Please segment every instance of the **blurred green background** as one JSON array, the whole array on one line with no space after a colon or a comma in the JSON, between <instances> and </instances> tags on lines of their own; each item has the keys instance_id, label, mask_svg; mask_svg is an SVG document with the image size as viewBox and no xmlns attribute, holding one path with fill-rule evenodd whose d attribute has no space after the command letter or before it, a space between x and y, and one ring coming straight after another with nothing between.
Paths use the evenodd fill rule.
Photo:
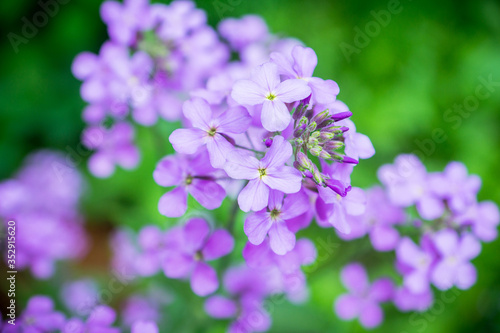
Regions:
<instances>
[{"instance_id":1,"label":"blurred green background","mask_svg":"<svg viewBox=\"0 0 500 333\"><path fill-rule=\"evenodd\" d=\"M392 161L397 154L417 152L430 170L442 170L449 160L463 161L472 173L480 175L484 183L479 198L500 202L498 179L500 153L500 3L494 0L454 1L406 0L399 2L397 13L391 14L388 24L373 32L374 12L388 9L393 1L378 1L208 0L195 2L207 11L210 24L215 26L221 18L253 13L263 16L272 32L297 38L316 51L319 61L315 75L335 80L341 88L339 98L351 108L358 130L371 138L377 152L374 157L359 164L352 179L356 186L368 186L376 183L376 170L381 165ZM19 166L24 156L33 150L45 147L56 148L71 155L78 145L83 123L80 116L84 103L79 96L79 82L71 76L70 67L74 56L84 50L96 52L107 38L106 29L99 17L100 0L73 1L60 5L59 12L15 53L7 35L10 31L21 36L24 16L30 20L41 8L37 0L0 1L0 22L3 33L0 67L0 180L11 176ZM328 258L308 271L312 292L310 301L301 307L282 302L273 307L274 332L356 332L363 331L357 322L340 322L332 311L332 300L344 290L339 284L338 269L353 258L368 264L371 276L375 277L392 269L392 254L370 254L364 241L341 243L331 231L312 228L305 233L316 241L331 238L338 245L332 253L326 248L319 248L320 255ZM375 332L500 332L500 241L484 245L481 255L474 262L479 272L478 283L468 291L460 292L453 302L437 304L425 314L399 314L392 305L386 307L386 321ZM144 159L139 169L133 172L118 171L113 178L106 180L89 179L89 187L84 203L85 213L97 237L109 229L110 223L128 225L135 229L147 222L169 225L156 211L157 200L164 190L153 184L151 173L161 154L155 151L151 132L139 128L139 140ZM191 331L220 332L224 324L208 327L201 310L201 301L191 299L188 305L202 318L198 326L191 326ZM191 313L178 311L166 316L177 320L192 321ZM359 31L370 34L362 46L356 38ZM91 252L95 260L103 261L102 248ZM166 139L172 126L161 124L162 134ZM36 286L49 289L56 287L53 281ZM349 56L345 55L346 44L357 50ZM85 170L85 161L76 160L80 169ZM483 80L496 82L486 88ZM37 290L30 283L26 292ZM447 138L442 140L435 138L436 133ZM479 99L478 91L486 97Z\"/></svg>"}]
</instances>

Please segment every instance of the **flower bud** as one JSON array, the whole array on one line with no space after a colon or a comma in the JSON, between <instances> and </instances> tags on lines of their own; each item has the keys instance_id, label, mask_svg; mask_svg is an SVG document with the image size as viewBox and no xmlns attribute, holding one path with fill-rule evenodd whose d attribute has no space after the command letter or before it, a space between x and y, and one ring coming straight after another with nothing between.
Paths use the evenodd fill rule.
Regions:
<instances>
[{"instance_id":1,"label":"flower bud","mask_svg":"<svg viewBox=\"0 0 500 333\"><path fill-rule=\"evenodd\" d=\"M310 147L309 151L312 155L318 157L320 154L322 150L323 149L319 146L315 146L311 148Z\"/></svg>"},{"instance_id":2,"label":"flower bud","mask_svg":"<svg viewBox=\"0 0 500 333\"><path fill-rule=\"evenodd\" d=\"M348 111L344 111L346 112L342 112L334 114L330 117L335 121L339 121L350 117L351 115L352 117L352 112Z\"/></svg>"},{"instance_id":3,"label":"flower bud","mask_svg":"<svg viewBox=\"0 0 500 333\"><path fill-rule=\"evenodd\" d=\"M332 158L332 157L327 151L323 150L322 150L319 155L319 158L327 160Z\"/></svg>"},{"instance_id":4,"label":"flower bud","mask_svg":"<svg viewBox=\"0 0 500 333\"><path fill-rule=\"evenodd\" d=\"M316 130L317 125L316 122L311 122L307 127L307 128L309 131L313 131Z\"/></svg>"},{"instance_id":5,"label":"flower bud","mask_svg":"<svg viewBox=\"0 0 500 333\"><path fill-rule=\"evenodd\" d=\"M352 158L347 156L343 156L342 161L344 163L354 164L358 164L359 163L358 160Z\"/></svg>"},{"instance_id":6,"label":"flower bud","mask_svg":"<svg viewBox=\"0 0 500 333\"><path fill-rule=\"evenodd\" d=\"M316 165L313 164L313 170L312 174L313 176L313 180L318 184L322 184L324 181L322 174L321 174L316 166Z\"/></svg>"},{"instance_id":7,"label":"flower bud","mask_svg":"<svg viewBox=\"0 0 500 333\"><path fill-rule=\"evenodd\" d=\"M344 143L341 141L331 140L333 141L329 141L324 144L324 149L330 152L334 152L334 151L342 149L344 147Z\"/></svg>"},{"instance_id":8,"label":"flower bud","mask_svg":"<svg viewBox=\"0 0 500 333\"><path fill-rule=\"evenodd\" d=\"M335 134L331 132L327 132L321 131L319 136L319 140L322 142L326 142L332 140L335 136Z\"/></svg>"},{"instance_id":9,"label":"flower bud","mask_svg":"<svg viewBox=\"0 0 500 333\"><path fill-rule=\"evenodd\" d=\"M308 141L308 145L311 147L317 146L319 144L319 140L317 138L313 137L309 137Z\"/></svg>"},{"instance_id":10,"label":"flower bud","mask_svg":"<svg viewBox=\"0 0 500 333\"><path fill-rule=\"evenodd\" d=\"M273 137L270 137L266 139L265 138L264 143L267 148L271 147L271 146L273 142Z\"/></svg>"},{"instance_id":11,"label":"flower bud","mask_svg":"<svg viewBox=\"0 0 500 333\"><path fill-rule=\"evenodd\" d=\"M297 120L303 117L305 114L307 110L308 105L303 103L300 103L296 108L294 114L293 112L292 118L295 120Z\"/></svg>"},{"instance_id":12,"label":"flower bud","mask_svg":"<svg viewBox=\"0 0 500 333\"><path fill-rule=\"evenodd\" d=\"M311 120L313 122L317 122L315 123L319 126L326 120L330 117L330 114L328 109L327 109L315 115Z\"/></svg>"},{"instance_id":13,"label":"flower bud","mask_svg":"<svg viewBox=\"0 0 500 333\"><path fill-rule=\"evenodd\" d=\"M337 180L333 179L326 179L325 182L326 186L333 190L334 192L338 194L342 197L345 197L350 190L351 190L351 186L350 185L346 187L343 183Z\"/></svg>"},{"instance_id":14,"label":"flower bud","mask_svg":"<svg viewBox=\"0 0 500 333\"><path fill-rule=\"evenodd\" d=\"M304 143L303 139L301 138L297 138L294 140L294 144L298 147L303 145Z\"/></svg>"},{"instance_id":15,"label":"flower bud","mask_svg":"<svg viewBox=\"0 0 500 333\"><path fill-rule=\"evenodd\" d=\"M312 163L308 157L307 156L307 155L301 152L298 152L296 158L296 162L304 169L311 169L312 165Z\"/></svg>"},{"instance_id":16,"label":"flower bud","mask_svg":"<svg viewBox=\"0 0 500 333\"><path fill-rule=\"evenodd\" d=\"M314 131L316 132L311 133L310 137L317 138L320 136L320 132L318 131Z\"/></svg>"}]
</instances>

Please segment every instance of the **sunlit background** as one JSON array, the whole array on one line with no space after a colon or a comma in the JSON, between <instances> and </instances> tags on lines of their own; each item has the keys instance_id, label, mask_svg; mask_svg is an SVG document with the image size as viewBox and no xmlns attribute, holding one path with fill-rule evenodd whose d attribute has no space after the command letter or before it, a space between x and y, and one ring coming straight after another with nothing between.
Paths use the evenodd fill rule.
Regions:
<instances>
[{"instance_id":1,"label":"sunlit background","mask_svg":"<svg viewBox=\"0 0 500 333\"><path fill-rule=\"evenodd\" d=\"M427 0L378 1L209 0L196 3L207 12L210 24L214 26L223 18L254 14L262 15L273 33L297 38L316 51L319 59L316 76L335 80L341 88L339 98L350 107L358 130L371 138L376 150L375 156L357 166L352 178L355 185L365 187L377 183L376 170L382 164L391 162L398 153L417 153L431 171L443 169L448 161L455 160L465 163L471 173L478 174L484 182L478 199L500 202L498 175L500 156L500 3L494 0L456 1L446 0L438 2ZM80 82L72 76L70 69L73 58L84 49L96 53L107 38L106 29L99 16L101 0L69 1L32 37L17 46L17 53L7 36L8 32L22 35L23 17L30 18L41 9L36 0L0 1L0 21L2 33L0 72L0 179L9 178L21 164L23 157L34 150L46 147L58 149L76 159L78 166L86 175L88 186L82 205L92 236L92 249L85 259L60 270L54 279L45 282L35 281L26 274L18 275L18 288L21 305L31 294L43 292L57 299L60 282L66 279L92 275L103 279L107 273L109 252L106 238L116 225L127 225L135 229L146 223L172 224L156 211L157 200L164 191L152 181L152 169L163 153L159 153L148 130L139 129L139 144L143 157L140 167L132 173L120 170L109 180L94 179L87 173L85 160L76 151L84 124L80 117L84 104L79 95ZM319 255L328 258L307 274L312 294L307 304L299 306L283 301L272 308L273 332L359 332L364 330L357 322L341 322L332 311L332 301L344 291L338 279L340 266L355 259L366 264L371 275L392 274L393 253L374 253L364 241L340 242L331 230L312 228L305 233L314 240L332 238L338 245L331 254L328 249L320 248ZM479 273L477 284L468 291L460 291L454 301L441 301L440 291L435 292L438 303L424 314L399 313L392 305L384 306L386 320L375 332L500 332L500 241L484 244L482 254L473 261ZM165 309L165 321L178 332L222 332L226 324L212 321L203 313L202 300L193 296ZM165 143L173 126L165 123L159 127ZM2 287L1 309L8 301ZM381 18L376 14L383 10L392 14ZM173 288L179 284L165 280L165 286ZM121 299L117 296L111 305L118 305Z\"/></svg>"}]
</instances>

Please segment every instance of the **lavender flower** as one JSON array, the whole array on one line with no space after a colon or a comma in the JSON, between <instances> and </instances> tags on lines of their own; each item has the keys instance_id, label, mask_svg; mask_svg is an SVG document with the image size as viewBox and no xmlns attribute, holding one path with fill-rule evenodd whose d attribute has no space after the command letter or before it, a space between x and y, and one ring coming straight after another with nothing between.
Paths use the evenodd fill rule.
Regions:
<instances>
[{"instance_id":1,"label":"lavender flower","mask_svg":"<svg viewBox=\"0 0 500 333\"><path fill-rule=\"evenodd\" d=\"M428 291L430 287L430 277L436 258L436 254L432 242L428 236L422 238L420 247L415 244L412 240L406 237L401 240L396 249L396 254L399 265L404 277L403 285L408 288L410 292L418 294Z\"/></svg>"},{"instance_id":2,"label":"lavender flower","mask_svg":"<svg viewBox=\"0 0 500 333\"><path fill-rule=\"evenodd\" d=\"M287 80L280 83L277 65L270 63L265 63L254 71L251 80L241 80L235 83L231 95L234 100L240 104L252 106L262 104L262 114L261 119L263 127L269 131L280 131L286 129L290 123L291 119L290 113L285 103L290 103L301 100L307 97L311 92L305 81L296 79Z\"/></svg>"},{"instance_id":3,"label":"lavender flower","mask_svg":"<svg viewBox=\"0 0 500 333\"><path fill-rule=\"evenodd\" d=\"M96 151L90 158L88 162L89 169L94 176L104 178L111 176L115 170L115 166L118 165L125 169L133 169L139 164L139 152L133 143L134 135L134 130L132 126L125 122L114 124L109 130L99 126L89 127L84 131L82 140L85 146Z\"/></svg>"},{"instance_id":4,"label":"lavender flower","mask_svg":"<svg viewBox=\"0 0 500 333\"><path fill-rule=\"evenodd\" d=\"M276 253L282 255L293 249L295 245L295 236L288 228L286 224L287 220L294 218L305 213L309 207L307 198L304 193L291 194L285 198L282 192L272 190L270 191L268 208L255 213L250 214L245 221L244 229L251 243L257 245L261 244L268 233L269 235L271 249Z\"/></svg>"},{"instance_id":5,"label":"lavender flower","mask_svg":"<svg viewBox=\"0 0 500 333\"><path fill-rule=\"evenodd\" d=\"M217 259L231 252L234 246L234 241L231 235L225 230L217 230L211 233L210 228L207 222L200 218L193 218L187 222L184 227L170 230L167 243L169 250L163 264L163 268L166 276L172 278L185 278L190 277L192 291L200 296L205 296L214 292L218 287L218 281L216 271L205 262Z\"/></svg>"},{"instance_id":6,"label":"lavender flower","mask_svg":"<svg viewBox=\"0 0 500 333\"><path fill-rule=\"evenodd\" d=\"M202 206L208 209L214 209L220 206L225 196L225 191L216 181L216 170L212 168L209 162L209 158L207 152L202 152L195 155L188 157L180 155L173 155L165 157L159 162L153 174L154 179L157 184L166 187L175 186L175 188L161 197L158 204L158 208L160 213L168 217L180 217L187 211L187 197L189 192Z\"/></svg>"},{"instance_id":7,"label":"lavender flower","mask_svg":"<svg viewBox=\"0 0 500 333\"><path fill-rule=\"evenodd\" d=\"M95 308L91 313L87 320L83 321L78 318L74 318L67 321L63 328L61 332L64 333L75 333L96 332L115 333L119 333L120 329L112 327L112 326L116 319L116 315L115 311L111 308L105 305L100 305Z\"/></svg>"},{"instance_id":8,"label":"lavender flower","mask_svg":"<svg viewBox=\"0 0 500 333\"><path fill-rule=\"evenodd\" d=\"M193 154L201 147L206 145L210 158L210 162L214 168L221 168L225 163L227 154L234 149L232 144L227 140L227 135L244 133L249 126L251 118L246 110L241 107L236 107L229 109L217 116L214 115L207 102L199 98L195 98L184 103L183 109L185 117L189 119L192 124L193 128L187 129L178 129L173 132L170 137L170 141L177 152L187 154Z\"/></svg>"},{"instance_id":9,"label":"lavender flower","mask_svg":"<svg viewBox=\"0 0 500 333\"><path fill-rule=\"evenodd\" d=\"M299 172L293 168L285 165L285 163L292 155L292 145L281 136L275 136L273 143L262 160L258 161L255 157L242 154L240 151L233 151L227 155L227 162L224 166L224 169L229 176L234 179L247 179L250 181L240 193L238 196L238 203L240 207L244 212L252 211L258 211L266 207L269 199L269 189L277 190L286 193L295 193L300 190L302 178Z\"/></svg>"},{"instance_id":10,"label":"lavender flower","mask_svg":"<svg viewBox=\"0 0 500 333\"><path fill-rule=\"evenodd\" d=\"M133 324L132 328L131 333L159 333L159 331L158 327L154 322L146 321L138 321Z\"/></svg>"},{"instance_id":11,"label":"lavender flower","mask_svg":"<svg viewBox=\"0 0 500 333\"><path fill-rule=\"evenodd\" d=\"M334 307L335 311L340 318L346 320L351 320L359 316L360 323L366 328L373 328L380 325L383 320L383 312L379 304L388 301L392 299L394 291L393 283L390 279L384 278L374 281L370 286L365 269L360 263L351 263L343 268L341 272L341 279L344 286L348 289L349 293L341 296L336 301Z\"/></svg>"},{"instance_id":12,"label":"lavender flower","mask_svg":"<svg viewBox=\"0 0 500 333\"><path fill-rule=\"evenodd\" d=\"M461 289L468 289L475 283L477 274L475 268L469 261L474 258L480 253L481 247L479 242L470 234L465 234L460 238L456 231L445 229L434 235L433 240L440 257L432 272L431 279L434 285L440 289L445 290L450 288L454 285Z\"/></svg>"}]
</instances>

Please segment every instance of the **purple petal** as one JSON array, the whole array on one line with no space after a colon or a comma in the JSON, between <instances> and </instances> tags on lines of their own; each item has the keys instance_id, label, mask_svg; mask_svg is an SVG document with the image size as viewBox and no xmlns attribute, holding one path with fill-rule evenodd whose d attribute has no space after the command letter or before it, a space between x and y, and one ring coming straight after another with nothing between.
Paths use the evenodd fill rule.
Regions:
<instances>
[{"instance_id":1,"label":"purple petal","mask_svg":"<svg viewBox=\"0 0 500 333\"><path fill-rule=\"evenodd\" d=\"M237 134L245 132L248 128L251 121L251 117L246 109L240 106L236 106L229 109L225 112L218 116L217 121L219 125L218 127L218 131L224 133L230 133Z\"/></svg>"},{"instance_id":2,"label":"purple petal","mask_svg":"<svg viewBox=\"0 0 500 333\"><path fill-rule=\"evenodd\" d=\"M277 65L279 73L288 77L289 78L294 78L298 75L292 67L293 63L282 53L278 52L273 52L270 56L271 61Z\"/></svg>"},{"instance_id":3,"label":"purple petal","mask_svg":"<svg viewBox=\"0 0 500 333\"><path fill-rule=\"evenodd\" d=\"M477 279L477 272L475 268L472 264L468 263L465 263L459 267L456 273L456 286L460 289L464 290L468 289L474 285Z\"/></svg>"},{"instance_id":4,"label":"purple petal","mask_svg":"<svg viewBox=\"0 0 500 333\"><path fill-rule=\"evenodd\" d=\"M434 268L431 275L431 280L434 285L438 288L442 290L446 290L452 287L454 283L457 272L455 268L447 264L445 260L440 261Z\"/></svg>"},{"instance_id":5,"label":"purple petal","mask_svg":"<svg viewBox=\"0 0 500 333\"><path fill-rule=\"evenodd\" d=\"M282 221L276 221L271 227L269 231L270 244L271 248L275 253L279 255L283 255L290 251L294 248L296 239L295 234L288 230L286 224Z\"/></svg>"},{"instance_id":6,"label":"purple petal","mask_svg":"<svg viewBox=\"0 0 500 333\"><path fill-rule=\"evenodd\" d=\"M431 196L424 196L420 198L417 204L417 209L419 213L424 219L431 220L438 218L444 213L445 208L443 202L440 200Z\"/></svg>"},{"instance_id":7,"label":"purple petal","mask_svg":"<svg viewBox=\"0 0 500 333\"><path fill-rule=\"evenodd\" d=\"M206 132L197 128L191 128L189 129L177 129L170 135L169 140L175 150L180 153L187 154L192 154L196 152L200 146L204 145L204 139L207 135Z\"/></svg>"},{"instance_id":8,"label":"purple petal","mask_svg":"<svg viewBox=\"0 0 500 333\"><path fill-rule=\"evenodd\" d=\"M212 296L206 300L204 306L205 310L211 317L219 319L230 318L235 316L238 309L236 304L233 300L226 298L222 296Z\"/></svg>"},{"instance_id":9,"label":"purple petal","mask_svg":"<svg viewBox=\"0 0 500 333\"><path fill-rule=\"evenodd\" d=\"M389 226L379 225L375 225L370 232L370 239L374 248L378 251L389 251L394 250L398 243L399 239L399 234L397 230Z\"/></svg>"},{"instance_id":10,"label":"purple petal","mask_svg":"<svg viewBox=\"0 0 500 333\"><path fill-rule=\"evenodd\" d=\"M238 197L238 202L241 210L245 212L251 211L258 211L266 207L268 203L269 192L269 188L264 182L259 179L251 180L240 193Z\"/></svg>"},{"instance_id":11,"label":"purple petal","mask_svg":"<svg viewBox=\"0 0 500 333\"><path fill-rule=\"evenodd\" d=\"M140 320L142 321L137 321L133 324L131 329L131 333L159 333L159 331L158 327L154 322L148 321L144 321Z\"/></svg>"},{"instance_id":12,"label":"purple petal","mask_svg":"<svg viewBox=\"0 0 500 333\"><path fill-rule=\"evenodd\" d=\"M263 103L261 118L262 126L267 130L271 132L281 131L286 129L289 125L292 119L290 112L285 104L280 100L275 100L271 101L266 99Z\"/></svg>"},{"instance_id":13,"label":"purple petal","mask_svg":"<svg viewBox=\"0 0 500 333\"><path fill-rule=\"evenodd\" d=\"M375 154L375 150L371 141L366 135L359 133L355 133L354 135L354 139L356 143L356 147L357 155L359 158L366 159L371 157Z\"/></svg>"},{"instance_id":14,"label":"purple petal","mask_svg":"<svg viewBox=\"0 0 500 333\"><path fill-rule=\"evenodd\" d=\"M318 104L326 105L335 102L336 97L339 93L339 87L337 83L331 80L323 80L319 78L312 77L308 81L312 92L312 96L315 102Z\"/></svg>"},{"instance_id":15,"label":"purple petal","mask_svg":"<svg viewBox=\"0 0 500 333\"><path fill-rule=\"evenodd\" d=\"M341 295L335 302L334 308L336 313L338 317L344 320L350 320L356 318L360 313L362 300L356 296L348 295Z\"/></svg>"},{"instance_id":16,"label":"purple petal","mask_svg":"<svg viewBox=\"0 0 500 333\"><path fill-rule=\"evenodd\" d=\"M285 140L283 136L274 136L272 144L270 148L266 153L265 157L261 161L262 166L265 168L271 168L273 167L278 168L283 166L293 154L293 149L290 143L286 140Z\"/></svg>"},{"instance_id":17,"label":"purple petal","mask_svg":"<svg viewBox=\"0 0 500 333\"><path fill-rule=\"evenodd\" d=\"M200 98L193 98L184 102L182 109L184 114L186 118L188 118L193 126L202 130L208 131L210 128L209 124L212 119L212 112L208 103L204 100Z\"/></svg>"},{"instance_id":18,"label":"purple petal","mask_svg":"<svg viewBox=\"0 0 500 333\"><path fill-rule=\"evenodd\" d=\"M115 166L112 160L108 155L103 152L97 152L92 155L88 161L88 166L91 173L95 176L101 178L106 178L110 176L114 173Z\"/></svg>"},{"instance_id":19,"label":"purple petal","mask_svg":"<svg viewBox=\"0 0 500 333\"><path fill-rule=\"evenodd\" d=\"M341 272L341 280L343 284L347 289L353 293L363 293L367 290L369 285L368 278L366 272L364 268L361 264L357 263L351 263L343 268Z\"/></svg>"},{"instance_id":20,"label":"purple petal","mask_svg":"<svg viewBox=\"0 0 500 333\"><path fill-rule=\"evenodd\" d=\"M294 60L294 69L300 76L305 78L312 77L315 68L316 68L318 60L316 55L313 49L304 47L297 44L292 50L292 56Z\"/></svg>"},{"instance_id":21,"label":"purple petal","mask_svg":"<svg viewBox=\"0 0 500 333\"><path fill-rule=\"evenodd\" d=\"M163 262L163 268L164 272L167 277L176 279L179 278L184 278L188 276L191 272L194 266L195 261L192 256L190 256L180 253L171 253L166 256Z\"/></svg>"},{"instance_id":22,"label":"purple petal","mask_svg":"<svg viewBox=\"0 0 500 333\"><path fill-rule=\"evenodd\" d=\"M285 220L291 219L301 215L307 212L310 208L310 204L309 199L307 195L304 191L300 191L300 192L293 194L288 195L285 200L280 217Z\"/></svg>"},{"instance_id":23,"label":"purple petal","mask_svg":"<svg viewBox=\"0 0 500 333\"><path fill-rule=\"evenodd\" d=\"M294 168L286 166L277 169L267 170L268 174L266 176L262 177L262 181L271 188L286 193L297 193L301 189L302 181L302 176L300 172Z\"/></svg>"},{"instance_id":24,"label":"purple petal","mask_svg":"<svg viewBox=\"0 0 500 333\"><path fill-rule=\"evenodd\" d=\"M178 185L181 183L182 175L182 170L177 157L175 156L167 156L161 160L157 165L153 173L153 177L156 183L159 185L166 187Z\"/></svg>"},{"instance_id":25,"label":"purple petal","mask_svg":"<svg viewBox=\"0 0 500 333\"><path fill-rule=\"evenodd\" d=\"M198 262L195 267L195 268L191 277L191 287L194 293L201 297L206 296L216 291L219 285L216 271L212 267L207 264L203 262Z\"/></svg>"},{"instance_id":26,"label":"purple petal","mask_svg":"<svg viewBox=\"0 0 500 333\"><path fill-rule=\"evenodd\" d=\"M114 310L111 308L105 305L99 305L93 310L87 321L87 324L95 325L96 324L104 326L108 326L112 325L116 318L116 314Z\"/></svg>"},{"instance_id":27,"label":"purple petal","mask_svg":"<svg viewBox=\"0 0 500 333\"><path fill-rule=\"evenodd\" d=\"M242 105L256 105L261 104L265 101L265 97L267 92L263 87L259 86L256 82L249 80L241 80L234 83L233 89L231 93L231 97L238 103Z\"/></svg>"},{"instance_id":28,"label":"purple petal","mask_svg":"<svg viewBox=\"0 0 500 333\"><path fill-rule=\"evenodd\" d=\"M434 243L439 252L444 256L449 256L454 255L458 248L458 244L459 240L457 233L453 230L445 229L435 234L434 239Z\"/></svg>"},{"instance_id":29,"label":"purple petal","mask_svg":"<svg viewBox=\"0 0 500 333\"><path fill-rule=\"evenodd\" d=\"M88 77L95 72L99 64L99 60L98 56L92 53L88 52L82 52L77 56L73 62L72 67L72 72L75 77L82 80Z\"/></svg>"},{"instance_id":30,"label":"purple petal","mask_svg":"<svg viewBox=\"0 0 500 333\"><path fill-rule=\"evenodd\" d=\"M230 143L221 135L217 133L213 138L209 138L207 144L207 149L209 153L211 165L215 168L222 168L226 161L226 157L233 149L234 151L234 146Z\"/></svg>"},{"instance_id":31,"label":"purple petal","mask_svg":"<svg viewBox=\"0 0 500 333\"><path fill-rule=\"evenodd\" d=\"M354 186L351 190L343 200L344 205L347 213L354 216L360 215L364 213L366 208L366 196L363 190Z\"/></svg>"},{"instance_id":32,"label":"purple petal","mask_svg":"<svg viewBox=\"0 0 500 333\"><path fill-rule=\"evenodd\" d=\"M253 71L252 76L252 80L258 84L261 87L265 89L266 93L273 91L277 87L280 82L277 65L273 63L268 62L261 65Z\"/></svg>"},{"instance_id":33,"label":"purple petal","mask_svg":"<svg viewBox=\"0 0 500 333\"><path fill-rule=\"evenodd\" d=\"M466 260L470 260L478 256L481 250L481 244L475 237L470 234L465 234L460 241L459 249L458 253L461 257L461 258Z\"/></svg>"},{"instance_id":34,"label":"purple petal","mask_svg":"<svg viewBox=\"0 0 500 333\"><path fill-rule=\"evenodd\" d=\"M213 181L198 179L193 179L191 185L188 186L188 191L201 205L207 209L211 210L220 207L226 195L224 188L217 183Z\"/></svg>"},{"instance_id":35,"label":"purple petal","mask_svg":"<svg viewBox=\"0 0 500 333\"><path fill-rule=\"evenodd\" d=\"M248 236L249 242L255 245L259 245L263 242L271 227L273 222L268 213L264 211L255 213L249 214L246 219L244 225L244 233Z\"/></svg>"},{"instance_id":36,"label":"purple petal","mask_svg":"<svg viewBox=\"0 0 500 333\"><path fill-rule=\"evenodd\" d=\"M391 300L393 296L394 292L394 284L391 279L387 278L382 278L373 282L372 286L370 288L369 294L369 298L377 302L386 302Z\"/></svg>"},{"instance_id":37,"label":"purple petal","mask_svg":"<svg viewBox=\"0 0 500 333\"><path fill-rule=\"evenodd\" d=\"M212 260L217 259L228 254L233 250L234 246L234 239L228 231L224 230L216 230L210 237L203 248L202 252L204 260L208 261Z\"/></svg>"},{"instance_id":38,"label":"purple petal","mask_svg":"<svg viewBox=\"0 0 500 333\"><path fill-rule=\"evenodd\" d=\"M233 150L233 151L227 154L226 158L227 162L224 166L224 169L228 175L230 177L234 179L247 179L251 180L259 177L259 161L255 157L247 155L242 152L237 150Z\"/></svg>"},{"instance_id":39,"label":"purple petal","mask_svg":"<svg viewBox=\"0 0 500 333\"><path fill-rule=\"evenodd\" d=\"M159 212L163 215L170 217L178 217L183 216L187 209L187 190L183 187L178 187L173 190L164 194L160 199L158 205Z\"/></svg>"},{"instance_id":40,"label":"purple petal","mask_svg":"<svg viewBox=\"0 0 500 333\"><path fill-rule=\"evenodd\" d=\"M183 244L184 250L190 253L194 253L199 250L201 250L209 234L210 230L208 223L204 219L200 218L191 218L186 224L183 228Z\"/></svg>"},{"instance_id":41,"label":"purple petal","mask_svg":"<svg viewBox=\"0 0 500 333\"><path fill-rule=\"evenodd\" d=\"M307 97L311 94L311 90L306 81L299 79L290 79L285 81L284 81L277 86L274 92L279 100L286 103L290 103L301 100Z\"/></svg>"},{"instance_id":42,"label":"purple petal","mask_svg":"<svg viewBox=\"0 0 500 333\"><path fill-rule=\"evenodd\" d=\"M373 328L380 325L382 323L383 319L383 312L379 305L375 303L369 303L367 304L366 304L361 312L359 319L361 324L366 328Z\"/></svg>"}]
</instances>

